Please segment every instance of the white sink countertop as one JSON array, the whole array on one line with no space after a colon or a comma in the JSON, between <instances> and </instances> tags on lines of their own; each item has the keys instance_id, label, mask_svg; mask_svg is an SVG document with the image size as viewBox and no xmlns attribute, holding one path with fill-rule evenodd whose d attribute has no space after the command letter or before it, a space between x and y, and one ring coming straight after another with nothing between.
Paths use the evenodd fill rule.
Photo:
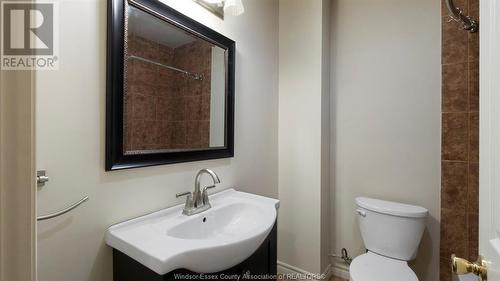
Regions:
<instances>
[{"instance_id":1,"label":"white sink countertop","mask_svg":"<svg viewBox=\"0 0 500 281\"><path fill-rule=\"evenodd\" d=\"M107 231L105 240L108 245L118 250L159 274L163 275L173 270L182 268L201 273L210 273L225 270L242 262L252 255L259 247L271 231L277 218L277 210L279 206L279 200L237 191L232 188L209 196L211 208L201 213L190 216L182 215L183 204L162 210L111 226Z\"/></svg>"}]
</instances>

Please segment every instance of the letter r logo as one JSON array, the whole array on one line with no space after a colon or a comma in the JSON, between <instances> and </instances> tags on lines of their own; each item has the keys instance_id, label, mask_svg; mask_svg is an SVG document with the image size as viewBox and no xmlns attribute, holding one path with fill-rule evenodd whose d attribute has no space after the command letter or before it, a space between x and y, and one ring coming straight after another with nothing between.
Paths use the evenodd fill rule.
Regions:
<instances>
[{"instance_id":1,"label":"letter r logo","mask_svg":"<svg viewBox=\"0 0 500 281\"><path fill-rule=\"evenodd\" d=\"M52 3L43 3L10 2L6 3L2 3L2 15L3 55L12 56L52 55L54 52L54 11Z\"/></svg>"}]
</instances>

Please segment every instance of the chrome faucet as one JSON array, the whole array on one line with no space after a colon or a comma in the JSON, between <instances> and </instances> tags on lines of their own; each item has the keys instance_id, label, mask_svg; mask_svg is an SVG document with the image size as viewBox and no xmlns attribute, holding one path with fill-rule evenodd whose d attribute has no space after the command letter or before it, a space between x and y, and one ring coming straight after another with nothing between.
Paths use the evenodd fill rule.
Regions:
<instances>
[{"instance_id":1,"label":"chrome faucet","mask_svg":"<svg viewBox=\"0 0 500 281\"><path fill-rule=\"evenodd\" d=\"M187 196L185 205L183 210L183 214L188 216L196 214L207 210L211 208L209 201L207 189L216 188L216 184L220 183L220 180L216 173L209 169L201 169L197 174L195 180L195 187L194 192L185 192L177 194L176 193L176 197ZM201 191L200 184L200 179L202 174L207 174L211 176L214 183L213 185L205 187Z\"/></svg>"}]
</instances>

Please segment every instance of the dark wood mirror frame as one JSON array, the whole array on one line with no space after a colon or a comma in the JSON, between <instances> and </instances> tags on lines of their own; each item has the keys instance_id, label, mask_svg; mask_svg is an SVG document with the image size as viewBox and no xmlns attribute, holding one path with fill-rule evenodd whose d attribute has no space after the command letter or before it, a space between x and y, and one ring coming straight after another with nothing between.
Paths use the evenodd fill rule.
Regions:
<instances>
[{"instance_id":1,"label":"dark wood mirror frame","mask_svg":"<svg viewBox=\"0 0 500 281\"><path fill-rule=\"evenodd\" d=\"M234 99L235 77L235 42L230 39L182 14L158 1L145 0L108 0L107 63L106 125L106 158L105 167L106 171L134 168L203 160L234 157ZM130 5L142 10L147 13L182 29L192 34L219 46L227 51L226 72L227 70L225 115L226 143L225 147L204 149L144 154L124 154L124 147L124 63L125 9L126 5L125 1Z\"/></svg>"}]
</instances>

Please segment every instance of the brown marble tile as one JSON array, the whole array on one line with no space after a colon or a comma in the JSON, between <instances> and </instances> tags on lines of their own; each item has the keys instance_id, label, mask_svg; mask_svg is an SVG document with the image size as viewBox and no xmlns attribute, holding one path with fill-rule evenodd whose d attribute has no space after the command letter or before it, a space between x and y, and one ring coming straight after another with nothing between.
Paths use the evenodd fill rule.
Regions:
<instances>
[{"instance_id":1,"label":"brown marble tile","mask_svg":"<svg viewBox=\"0 0 500 281\"><path fill-rule=\"evenodd\" d=\"M188 86L188 81L186 77L178 73L176 73L173 79L174 79L173 86L172 85L173 93L176 97L182 97L187 95L189 91Z\"/></svg>"},{"instance_id":2,"label":"brown marble tile","mask_svg":"<svg viewBox=\"0 0 500 281\"><path fill-rule=\"evenodd\" d=\"M442 183L441 196L441 207L449 209L464 210L467 208L467 196L468 174L468 164L464 162L456 162L442 161L442 175L441 179Z\"/></svg>"},{"instance_id":3,"label":"brown marble tile","mask_svg":"<svg viewBox=\"0 0 500 281\"><path fill-rule=\"evenodd\" d=\"M467 85L468 69L468 63L461 63L457 64L442 65L442 112L462 112L467 111L468 105Z\"/></svg>"},{"instance_id":4,"label":"brown marble tile","mask_svg":"<svg viewBox=\"0 0 500 281\"><path fill-rule=\"evenodd\" d=\"M199 121L188 121L187 124L187 143L190 147L191 148L197 148L201 147L201 122Z\"/></svg>"},{"instance_id":5,"label":"brown marble tile","mask_svg":"<svg viewBox=\"0 0 500 281\"><path fill-rule=\"evenodd\" d=\"M134 74L135 64L136 60L132 59L130 59L125 61L125 69L126 71L124 75L124 78L127 82L129 85L134 79Z\"/></svg>"},{"instance_id":6,"label":"brown marble tile","mask_svg":"<svg viewBox=\"0 0 500 281\"><path fill-rule=\"evenodd\" d=\"M134 95L132 95L129 93L125 93L124 96L124 117L125 121L129 121L133 119L133 99Z\"/></svg>"},{"instance_id":7,"label":"brown marble tile","mask_svg":"<svg viewBox=\"0 0 500 281\"><path fill-rule=\"evenodd\" d=\"M469 65L469 111L479 111L479 62L475 61L476 62L470 62Z\"/></svg>"},{"instance_id":8,"label":"brown marble tile","mask_svg":"<svg viewBox=\"0 0 500 281\"><path fill-rule=\"evenodd\" d=\"M157 70L157 66L144 62L135 60L135 61L131 63L133 68L134 76L132 77L133 83L142 83L148 85L156 85Z\"/></svg>"},{"instance_id":9,"label":"brown marble tile","mask_svg":"<svg viewBox=\"0 0 500 281\"><path fill-rule=\"evenodd\" d=\"M204 120L210 120L210 118L211 96L209 95L202 95L202 110L201 108L202 114L201 119Z\"/></svg>"},{"instance_id":10,"label":"brown marble tile","mask_svg":"<svg viewBox=\"0 0 500 281\"><path fill-rule=\"evenodd\" d=\"M203 81L202 80L198 80L190 79L188 83L189 95L202 95L202 85ZM205 94L209 94L211 93L207 93Z\"/></svg>"},{"instance_id":11,"label":"brown marble tile","mask_svg":"<svg viewBox=\"0 0 500 281\"><path fill-rule=\"evenodd\" d=\"M477 163L470 163L469 166L468 187L467 196L467 201L468 205L467 209L469 213L478 213L479 211L479 164Z\"/></svg>"},{"instance_id":12,"label":"brown marble tile","mask_svg":"<svg viewBox=\"0 0 500 281\"><path fill-rule=\"evenodd\" d=\"M158 120L167 121L171 121L171 119L169 119L172 109L170 101L172 99L161 96L163 97L157 97L156 112L157 113L156 118Z\"/></svg>"},{"instance_id":13,"label":"brown marble tile","mask_svg":"<svg viewBox=\"0 0 500 281\"><path fill-rule=\"evenodd\" d=\"M129 54L130 55L135 53L135 51L137 48L135 40L135 36L134 35L129 33L127 37L127 54Z\"/></svg>"},{"instance_id":14,"label":"brown marble tile","mask_svg":"<svg viewBox=\"0 0 500 281\"><path fill-rule=\"evenodd\" d=\"M447 18L443 18L442 23L442 64L461 63L467 61L468 53L468 32L464 32L456 22L447 22Z\"/></svg>"},{"instance_id":15,"label":"brown marble tile","mask_svg":"<svg viewBox=\"0 0 500 281\"><path fill-rule=\"evenodd\" d=\"M173 146L175 148L184 148L179 145L185 146L186 142L186 122L170 122L169 124L171 129L170 132L170 142Z\"/></svg>"},{"instance_id":16,"label":"brown marble tile","mask_svg":"<svg viewBox=\"0 0 500 281\"><path fill-rule=\"evenodd\" d=\"M464 11L466 14L468 10L468 1L473 1L471 0L455 0L454 2L456 7L458 7ZM441 9L442 15L442 16L446 16L449 15L449 11L447 7L445 1L447 0L443 0L441 1L442 5Z\"/></svg>"},{"instance_id":17,"label":"brown marble tile","mask_svg":"<svg viewBox=\"0 0 500 281\"><path fill-rule=\"evenodd\" d=\"M131 151L133 146L132 145L132 137L131 139L132 132L129 130L125 129L124 133L125 137L123 139L123 146L125 150L125 152L130 151Z\"/></svg>"},{"instance_id":18,"label":"brown marble tile","mask_svg":"<svg viewBox=\"0 0 500 281\"><path fill-rule=\"evenodd\" d=\"M132 145L132 149L135 150L154 149L161 144L162 140L161 141L160 134L161 122L154 121L138 120L133 120L130 125L131 133Z\"/></svg>"},{"instance_id":19,"label":"brown marble tile","mask_svg":"<svg viewBox=\"0 0 500 281\"><path fill-rule=\"evenodd\" d=\"M205 66L210 62L211 58L211 45L206 42L202 40L196 40L196 41L189 43L179 47L174 50L174 63L177 67L181 68L190 72L200 73Z\"/></svg>"},{"instance_id":20,"label":"brown marble tile","mask_svg":"<svg viewBox=\"0 0 500 281\"><path fill-rule=\"evenodd\" d=\"M210 95L211 93L211 83L209 75L208 77L206 76L203 81L202 84L202 93Z\"/></svg>"},{"instance_id":21,"label":"brown marble tile","mask_svg":"<svg viewBox=\"0 0 500 281\"><path fill-rule=\"evenodd\" d=\"M442 114L442 159L463 161L453 165L442 162L441 214L440 281L451 281L449 256L453 253L465 258L476 260L478 249L478 222L477 224L479 181L479 119L479 32L471 33L460 30L460 25L456 23L447 23L447 17L443 17L442 30L442 41L443 85L442 106L444 112L457 112ZM464 10L464 13L478 20L479 14L479 0L455 0L456 6ZM463 183L465 179L466 185L466 195L463 194ZM456 89L462 89L465 82L465 95ZM447 9L443 5L443 16L447 13Z\"/></svg>"},{"instance_id":22,"label":"brown marble tile","mask_svg":"<svg viewBox=\"0 0 500 281\"><path fill-rule=\"evenodd\" d=\"M200 141L201 147L209 147L210 145L210 121L201 121L200 124L200 129L201 139Z\"/></svg>"},{"instance_id":23,"label":"brown marble tile","mask_svg":"<svg viewBox=\"0 0 500 281\"><path fill-rule=\"evenodd\" d=\"M441 235L440 256L443 258L448 258L454 253L458 256L467 257L468 248L467 231L467 216L464 210L453 210L441 208Z\"/></svg>"},{"instance_id":24,"label":"brown marble tile","mask_svg":"<svg viewBox=\"0 0 500 281\"><path fill-rule=\"evenodd\" d=\"M175 121L185 121L185 110L186 112L185 103L185 99L183 98L173 98L169 100L168 119L168 120Z\"/></svg>"},{"instance_id":25,"label":"brown marble tile","mask_svg":"<svg viewBox=\"0 0 500 281\"><path fill-rule=\"evenodd\" d=\"M138 95L133 95L131 100L133 111L133 119L154 120L156 119L156 97L147 95L143 95L137 94Z\"/></svg>"},{"instance_id":26,"label":"brown marble tile","mask_svg":"<svg viewBox=\"0 0 500 281\"><path fill-rule=\"evenodd\" d=\"M157 83L156 85L157 89L157 93L159 96L170 97L174 97L176 96L175 87L176 77L174 72L175 71L164 68L159 68L158 73Z\"/></svg>"},{"instance_id":27,"label":"brown marble tile","mask_svg":"<svg viewBox=\"0 0 500 281\"><path fill-rule=\"evenodd\" d=\"M189 66L190 66L189 55L190 44L185 44L174 49L174 53L173 62L174 66L185 70L190 71Z\"/></svg>"},{"instance_id":28,"label":"brown marble tile","mask_svg":"<svg viewBox=\"0 0 500 281\"><path fill-rule=\"evenodd\" d=\"M128 148L136 150L173 148L180 149L193 147L208 146L209 136L210 101L205 105L202 97L210 95L211 45L200 39L175 49L170 48L144 38L131 35L129 39L128 54L141 57L196 73L205 75L205 80L195 80L179 72L135 59L127 60L126 107L126 144ZM188 124L188 120L196 121ZM201 122L205 117L206 121Z\"/></svg>"},{"instance_id":29,"label":"brown marble tile","mask_svg":"<svg viewBox=\"0 0 500 281\"><path fill-rule=\"evenodd\" d=\"M474 163L478 163L479 161L479 112L469 113L469 129L470 127L469 134L469 161Z\"/></svg>"},{"instance_id":30,"label":"brown marble tile","mask_svg":"<svg viewBox=\"0 0 500 281\"><path fill-rule=\"evenodd\" d=\"M475 33L468 33L468 57L469 61L479 61L479 54L480 48L479 50L480 40L480 33L479 31Z\"/></svg>"},{"instance_id":31,"label":"brown marble tile","mask_svg":"<svg viewBox=\"0 0 500 281\"><path fill-rule=\"evenodd\" d=\"M137 94L144 95L148 95L152 96L155 95L156 91L155 89L156 87L154 85L141 83L140 84L140 80L138 83L133 83L135 82L129 83L128 90L128 92L133 95Z\"/></svg>"},{"instance_id":32,"label":"brown marble tile","mask_svg":"<svg viewBox=\"0 0 500 281\"><path fill-rule=\"evenodd\" d=\"M478 255L479 237L478 238L479 232L479 220L478 213L469 213L468 216L468 221L469 225L468 230L468 239L469 254L468 258L470 261L474 261L477 259Z\"/></svg>"},{"instance_id":33,"label":"brown marble tile","mask_svg":"<svg viewBox=\"0 0 500 281\"><path fill-rule=\"evenodd\" d=\"M159 48L158 44L154 42L138 36L129 36L128 39L129 40L128 45L128 52L129 54L141 57L152 60L156 60L157 59L158 49Z\"/></svg>"},{"instance_id":34,"label":"brown marble tile","mask_svg":"<svg viewBox=\"0 0 500 281\"><path fill-rule=\"evenodd\" d=\"M479 0L468 0L468 14L476 20L480 19L479 18Z\"/></svg>"},{"instance_id":35,"label":"brown marble tile","mask_svg":"<svg viewBox=\"0 0 500 281\"><path fill-rule=\"evenodd\" d=\"M147 145L145 149L160 149L162 145L161 132L162 126L162 122L156 121L146 121L147 130L148 138L152 140L151 141L150 143L146 142Z\"/></svg>"},{"instance_id":36,"label":"brown marble tile","mask_svg":"<svg viewBox=\"0 0 500 281\"><path fill-rule=\"evenodd\" d=\"M173 57L174 53L173 49L167 46L160 44L159 43L156 55L155 60L161 63L168 65L172 65L173 61Z\"/></svg>"},{"instance_id":37,"label":"brown marble tile","mask_svg":"<svg viewBox=\"0 0 500 281\"><path fill-rule=\"evenodd\" d=\"M455 160L464 161L468 160L468 113L442 113L442 160Z\"/></svg>"},{"instance_id":38,"label":"brown marble tile","mask_svg":"<svg viewBox=\"0 0 500 281\"><path fill-rule=\"evenodd\" d=\"M124 116L124 141L123 145L124 145L126 151L128 151L132 150L132 133L130 125L133 120L132 115L133 117L133 110L132 103L130 102L125 102L125 106L124 111L125 109ZM127 95L125 95L125 100L127 97Z\"/></svg>"},{"instance_id":39,"label":"brown marble tile","mask_svg":"<svg viewBox=\"0 0 500 281\"><path fill-rule=\"evenodd\" d=\"M451 259L450 257L446 258L442 257L444 258L440 258L440 280L438 281L452 281L451 261Z\"/></svg>"},{"instance_id":40,"label":"brown marble tile","mask_svg":"<svg viewBox=\"0 0 500 281\"><path fill-rule=\"evenodd\" d=\"M161 144L161 149L171 149L172 147L172 142L171 133L170 133L172 129L171 123L167 121L161 121L160 129L159 136L160 134Z\"/></svg>"},{"instance_id":41,"label":"brown marble tile","mask_svg":"<svg viewBox=\"0 0 500 281\"><path fill-rule=\"evenodd\" d=\"M201 120L202 118L202 100L201 96L189 96L185 98L186 107L186 111L185 116L186 120Z\"/></svg>"}]
</instances>

